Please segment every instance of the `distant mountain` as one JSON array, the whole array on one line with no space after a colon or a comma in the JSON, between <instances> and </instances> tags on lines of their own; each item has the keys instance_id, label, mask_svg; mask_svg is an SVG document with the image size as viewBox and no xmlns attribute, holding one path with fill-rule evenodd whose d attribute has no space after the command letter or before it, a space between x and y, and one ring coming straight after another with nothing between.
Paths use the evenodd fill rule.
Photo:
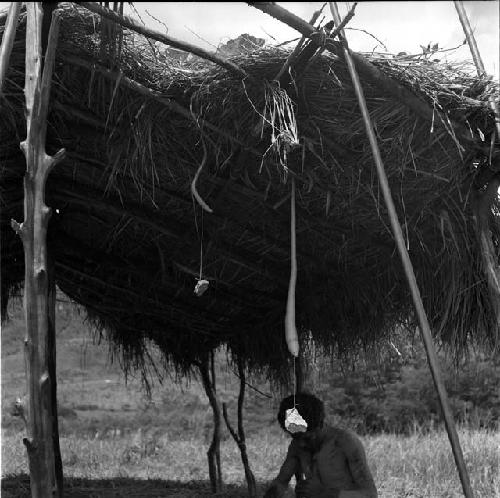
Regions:
<instances>
[{"instance_id":1,"label":"distant mountain","mask_svg":"<svg viewBox=\"0 0 500 498\"><path fill-rule=\"evenodd\" d=\"M265 43L265 39L255 37L246 33L239 36L235 39L231 39L226 43L218 47L217 52L224 56L241 55L250 53L258 50L263 47Z\"/></svg>"}]
</instances>

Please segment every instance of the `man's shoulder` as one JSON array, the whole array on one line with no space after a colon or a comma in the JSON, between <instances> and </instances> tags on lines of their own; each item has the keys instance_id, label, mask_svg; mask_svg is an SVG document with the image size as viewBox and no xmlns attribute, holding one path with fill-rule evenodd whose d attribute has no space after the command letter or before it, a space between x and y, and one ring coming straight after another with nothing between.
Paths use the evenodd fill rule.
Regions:
<instances>
[{"instance_id":1,"label":"man's shoulder","mask_svg":"<svg viewBox=\"0 0 500 498\"><path fill-rule=\"evenodd\" d=\"M328 426L324 429L326 429L326 439L329 441L335 441L335 444L341 447L346 451L358 450L363 448L362 442L357 434L351 430L337 427Z\"/></svg>"}]
</instances>

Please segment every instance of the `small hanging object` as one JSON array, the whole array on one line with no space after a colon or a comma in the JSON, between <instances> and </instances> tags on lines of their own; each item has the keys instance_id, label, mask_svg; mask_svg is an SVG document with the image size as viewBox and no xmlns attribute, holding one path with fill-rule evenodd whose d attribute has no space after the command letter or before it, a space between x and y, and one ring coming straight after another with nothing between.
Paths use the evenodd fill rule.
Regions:
<instances>
[{"instance_id":1,"label":"small hanging object","mask_svg":"<svg viewBox=\"0 0 500 498\"><path fill-rule=\"evenodd\" d=\"M209 281L204 279L198 279L198 280L195 287L194 292L197 297L201 297L209 287Z\"/></svg>"},{"instance_id":2,"label":"small hanging object","mask_svg":"<svg viewBox=\"0 0 500 498\"><path fill-rule=\"evenodd\" d=\"M295 293L297 274L296 245L296 228L295 205L295 183L293 175L291 181L291 268L285 320L285 335L288 348L291 354L295 357L297 357L299 352L299 345L295 319Z\"/></svg>"},{"instance_id":3,"label":"small hanging object","mask_svg":"<svg viewBox=\"0 0 500 498\"><path fill-rule=\"evenodd\" d=\"M293 434L299 433L307 431L308 425L306 421L303 418L298 411L296 407L286 410L285 421L285 427L287 431Z\"/></svg>"},{"instance_id":4,"label":"small hanging object","mask_svg":"<svg viewBox=\"0 0 500 498\"><path fill-rule=\"evenodd\" d=\"M201 212L201 225L200 248L200 260L199 277L195 280L198 280L194 289L194 293L197 297L201 297L209 287L209 281L202 278L203 272L203 231L204 226L203 217L203 209Z\"/></svg>"},{"instance_id":5,"label":"small hanging object","mask_svg":"<svg viewBox=\"0 0 500 498\"><path fill-rule=\"evenodd\" d=\"M207 150L204 142L202 139L203 153L203 158L201 163L192 181L191 186L191 190L192 194L198 203L202 208L204 210L210 213L214 212L202 198L199 194L197 190L196 184L200 174L207 161Z\"/></svg>"}]
</instances>

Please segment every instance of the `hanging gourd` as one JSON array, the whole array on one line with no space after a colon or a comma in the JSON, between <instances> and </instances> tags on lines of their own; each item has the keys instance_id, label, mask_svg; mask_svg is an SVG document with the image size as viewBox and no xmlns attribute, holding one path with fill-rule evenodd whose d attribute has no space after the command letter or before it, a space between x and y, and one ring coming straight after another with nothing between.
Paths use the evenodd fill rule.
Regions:
<instances>
[{"instance_id":1,"label":"hanging gourd","mask_svg":"<svg viewBox=\"0 0 500 498\"><path fill-rule=\"evenodd\" d=\"M295 294L297 274L296 247L296 224L295 201L295 181L292 175L291 184L291 220L290 224L291 236L291 267L285 321L285 333L286 341L289 351L294 357L298 357L299 349L298 336L296 327L295 314Z\"/></svg>"}]
</instances>

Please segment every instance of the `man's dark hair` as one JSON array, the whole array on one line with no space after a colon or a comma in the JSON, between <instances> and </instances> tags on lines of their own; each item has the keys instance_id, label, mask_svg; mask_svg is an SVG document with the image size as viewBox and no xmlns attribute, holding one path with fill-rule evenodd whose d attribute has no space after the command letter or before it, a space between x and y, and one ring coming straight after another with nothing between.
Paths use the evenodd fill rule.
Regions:
<instances>
[{"instance_id":1,"label":"man's dark hair","mask_svg":"<svg viewBox=\"0 0 500 498\"><path fill-rule=\"evenodd\" d=\"M317 397L308 393L302 392L295 395L296 396L291 395L283 399L280 404L277 418L280 426L286 431L285 424L285 420L286 410L294 407L295 406L302 417L308 424L307 430L310 431L323 426L325 415L324 403Z\"/></svg>"}]
</instances>

